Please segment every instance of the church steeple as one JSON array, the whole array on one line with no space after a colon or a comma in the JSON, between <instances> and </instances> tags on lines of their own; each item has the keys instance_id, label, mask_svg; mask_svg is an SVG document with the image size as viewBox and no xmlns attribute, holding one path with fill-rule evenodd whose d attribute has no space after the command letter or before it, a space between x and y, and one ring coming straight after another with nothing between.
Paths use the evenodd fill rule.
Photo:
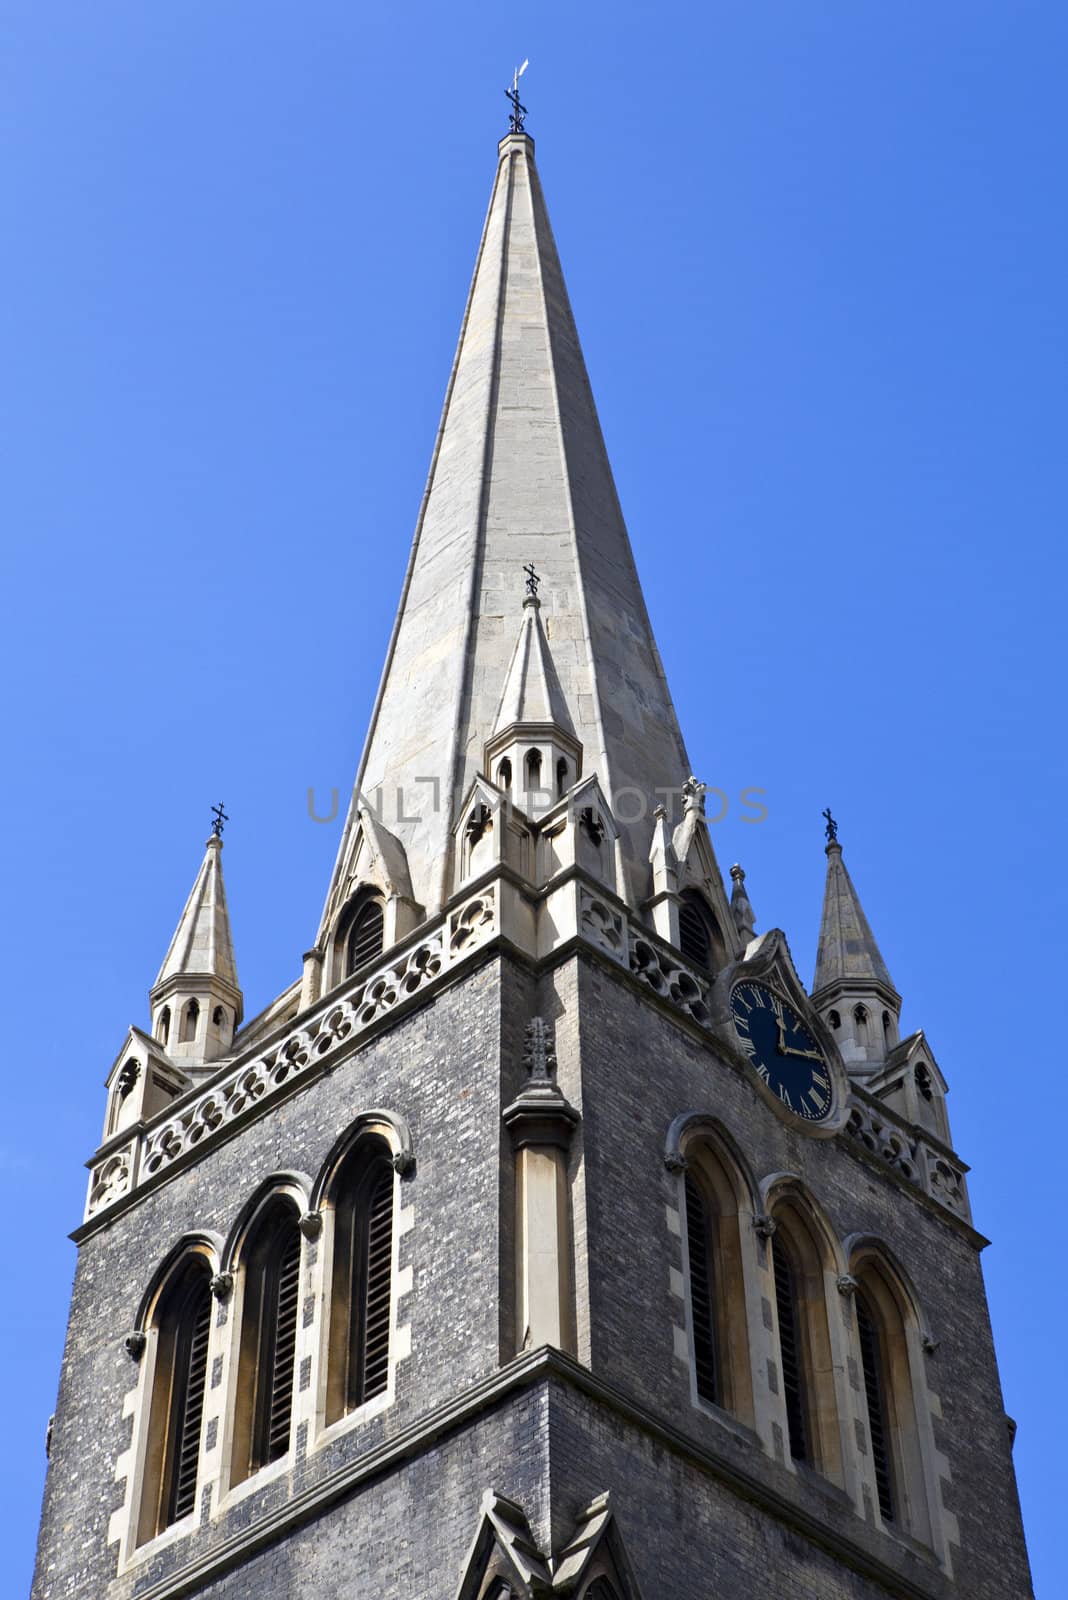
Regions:
<instances>
[{"instance_id":1,"label":"church steeple","mask_svg":"<svg viewBox=\"0 0 1068 1600\"><path fill-rule=\"evenodd\" d=\"M243 1015L243 998L238 979L223 878L221 825L217 824L206 843L204 857L150 995L153 1035L171 1059L188 1069L213 1062L226 1053Z\"/></svg>"},{"instance_id":2,"label":"church steeple","mask_svg":"<svg viewBox=\"0 0 1068 1600\"><path fill-rule=\"evenodd\" d=\"M648 853L656 788L679 789L690 768L646 611L534 162L533 140L515 131L500 142L498 167L398 613L319 937L324 943L341 908L359 835L361 795L404 848L415 900L431 915L447 900L455 880L451 852L458 807L483 765L484 752L508 709L500 694L520 676L528 692L548 693L544 631L535 605L527 609L518 652L513 654L512 596L525 563L532 562L541 574L555 665L552 720L565 707L586 773L596 775L610 806L622 789L628 791L621 810L635 816L634 791L651 799L640 820L621 823L621 857L635 902L648 896Z\"/></svg>"},{"instance_id":3,"label":"church steeple","mask_svg":"<svg viewBox=\"0 0 1068 1600\"><path fill-rule=\"evenodd\" d=\"M832 1031L848 1068L865 1078L881 1065L897 1041L901 1002L845 864L835 821L827 814L827 871L812 1000Z\"/></svg>"}]
</instances>

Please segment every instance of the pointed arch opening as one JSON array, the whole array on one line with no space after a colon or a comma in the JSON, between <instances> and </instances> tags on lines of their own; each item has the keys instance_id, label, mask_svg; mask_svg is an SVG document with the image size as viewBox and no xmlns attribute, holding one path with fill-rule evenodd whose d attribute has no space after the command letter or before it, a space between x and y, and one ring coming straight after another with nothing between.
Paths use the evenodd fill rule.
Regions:
<instances>
[{"instance_id":1,"label":"pointed arch opening","mask_svg":"<svg viewBox=\"0 0 1068 1600\"><path fill-rule=\"evenodd\" d=\"M142 1481L137 1543L143 1543L195 1512L211 1318L211 1269L205 1256L192 1252L177 1264L157 1301L149 1322L154 1338L154 1357L150 1379L147 1447Z\"/></svg>"},{"instance_id":2,"label":"pointed arch opening","mask_svg":"<svg viewBox=\"0 0 1068 1600\"><path fill-rule=\"evenodd\" d=\"M383 1136L368 1132L358 1137L338 1169L328 1194L333 1216L333 1243L327 1355L326 1422L332 1423L388 1390L390 1379L394 1247L395 1173L391 1149Z\"/></svg>"},{"instance_id":3,"label":"pointed arch opening","mask_svg":"<svg viewBox=\"0 0 1068 1600\"><path fill-rule=\"evenodd\" d=\"M853 1010L854 1032L857 1043L865 1047L869 1041L869 1018L867 1008L862 1004L857 1004Z\"/></svg>"},{"instance_id":4,"label":"pointed arch opening","mask_svg":"<svg viewBox=\"0 0 1068 1600\"><path fill-rule=\"evenodd\" d=\"M277 1196L268 1201L256 1219L241 1251L243 1285L231 1481L239 1483L289 1451L293 1403L301 1253L301 1238L296 1207L288 1197Z\"/></svg>"},{"instance_id":5,"label":"pointed arch opening","mask_svg":"<svg viewBox=\"0 0 1068 1600\"><path fill-rule=\"evenodd\" d=\"M685 959L706 972L713 973L721 969L726 959L726 947L716 917L702 894L693 889L682 892L679 909L679 948Z\"/></svg>"},{"instance_id":6,"label":"pointed arch opening","mask_svg":"<svg viewBox=\"0 0 1068 1600\"><path fill-rule=\"evenodd\" d=\"M556 792L557 798L562 798L567 790L569 778L569 764L565 757L559 757L556 764Z\"/></svg>"},{"instance_id":7,"label":"pointed arch opening","mask_svg":"<svg viewBox=\"0 0 1068 1600\"><path fill-rule=\"evenodd\" d=\"M919 1340L919 1324L911 1297L887 1255L872 1244L856 1255L851 1269L858 1283L855 1299L855 1324L866 1411L871 1483L882 1520L908 1532L910 1536L929 1546L932 1541L931 1501L926 1477L917 1400L925 1385L921 1359L916 1352Z\"/></svg>"},{"instance_id":8,"label":"pointed arch opening","mask_svg":"<svg viewBox=\"0 0 1068 1600\"><path fill-rule=\"evenodd\" d=\"M383 900L376 893L365 891L358 895L346 919L342 922L339 940L343 953L341 977L347 979L382 953L384 946L385 921Z\"/></svg>"},{"instance_id":9,"label":"pointed arch opening","mask_svg":"<svg viewBox=\"0 0 1068 1600\"><path fill-rule=\"evenodd\" d=\"M199 1025L200 1009L199 1003L195 998L191 998L182 1010L179 1043L190 1043L195 1042Z\"/></svg>"},{"instance_id":10,"label":"pointed arch opening","mask_svg":"<svg viewBox=\"0 0 1068 1600\"><path fill-rule=\"evenodd\" d=\"M787 1446L794 1460L815 1469L841 1486L843 1470L839 1409L826 1291L827 1265L825 1242L798 1195L791 1195L777 1203L772 1214L775 1225L770 1251L781 1386L787 1425Z\"/></svg>"},{"instance_id":11,"label":"pointed arch opening","mask_svg":"<svg viewBox=\"0 0 1068 1600\"><path fill-rule=\"evenodd\" d=\"M171 1012L169 1007L165 1006L160 1013L156 1033L157 1041L166 1046L169 1042L171 1023Z\"/></svg>"},{"instance_id":12,"label":"pointed arch opening","mask_svg":"<svg viewBox=\"0 0 1068 1600\"><path fill-rule=\"evenodd\" d=\"M541 751L535 747L527 752L524 762L524 787L528 794L538 791L541 787L542 765L542 758Z\"/></svg>"},{"instance_id":13,"label":"pointed arch opening","mask_svg":"<svg viewBox=\"0 0 1068 1600\"><path fill-rule=\"evenodd\" d=\"M693 1384L697 1397L751 1423L753 1410L740 1213L741 1182L713 1141L708 1137L688 1143L684 1184L686 1259Z\"/></svg>"}]
</instances>

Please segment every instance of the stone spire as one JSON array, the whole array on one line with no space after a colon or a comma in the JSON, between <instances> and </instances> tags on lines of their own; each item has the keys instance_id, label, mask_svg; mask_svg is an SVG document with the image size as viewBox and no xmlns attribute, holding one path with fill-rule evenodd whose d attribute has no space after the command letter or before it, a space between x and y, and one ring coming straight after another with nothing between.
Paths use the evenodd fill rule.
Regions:
<instances>
[{"instance_id":1,"label":"stone spire","mask_svg":"<svg viewBox=\"0 0 1068 1600\"><path fill-rule=\"evenodd\" d=\"M519 673L526 693L548 693L550 705L569 709L586 774L596 774L611 805L623 789L651 797L641 820L622 824L623 859L639 899L647 894L649 832L656 786L678 788L690 769L635 570L528 135L512 132L500 143L498 166L392 639L357 778L356 792L365 796L405 848L415 899L432 915L452 893L452 831L459 804L477 773L504 706L501 686ZM532 670L508 672L513 643L511 598L526 561L541 572L559 688L539 684L544 638L535 607L526 612L517 658ZM322 938L337 912L359 831L358 802L353 800L324 914ZM631 792L619 806L627 817L641 809Z\"/></svg>"},{"instance_id":2,"label":"stone spire","mask_svg":"<svg viewBox=\"0 0 1068 1600\"><path fill-rule=\"evenodd\" d=\"M154 1036L172 1059L186 1066L212 1062L226 1053L243 1014L243 998L238 980L221 863L223 841L215 831L206 842L204 858L150 995Z\"/></svg>"},{"instance_id":3,"label":"stone spire","mask_svg":"<svg viewBox=\"0 0 1068 1600\"><path fill-rule=\"evenodd\" d=\"M848 1067L862 1075L880 1065L897 1040L901 1001L877 944L844 861L834 822L828 824L827 873L812 999L832 1031Z\"/></svg>"}]
</instances>

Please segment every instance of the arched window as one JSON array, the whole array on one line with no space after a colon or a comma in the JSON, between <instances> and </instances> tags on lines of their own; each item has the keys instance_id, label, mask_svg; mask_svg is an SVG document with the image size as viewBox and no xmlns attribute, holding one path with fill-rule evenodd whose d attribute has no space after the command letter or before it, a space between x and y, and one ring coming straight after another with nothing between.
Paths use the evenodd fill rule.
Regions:
<instances>
[{"instance_id":1,"label":"arched window","mask_svg":"<svg viewBox=\"0 0 1068 1600\"><path fill-rule=\"evenodd\" d=\"M689 1144L684 1185L686 1252L694 1385L698 1398L729 1411L748 1422L752 1420L752 1396L743 1258L739 1221L739 1181L715 1148L710 1137Z\"/></svg>"},{"instance_id":2,"label":"arched window","mask_svg":"<svg viewBox=\"0 0 1068 1600\"><path fill-rule=\"evenodd\" d=\"M771 1259L780 1355L780 1370L790 1452L794 1459L815 1468L838 1484L842 1484L842 1450L835 1362L826 1300L825 1251L821 1233L801 1196L788 1198L775 1207Z\"/></svg>"},{"instance_id":3,"label":"arched window","mask_svg":"<svg viewBox=\"0 0 1068 1600\"><path fill-rule=\"evenodd\" d=\"M365 964L381 953L384 945L384 911L381 899L370 897L365 899L357 906L347 934L345 948L345 976L350 976Z\"/></svg>"},{"instance_id":4,"label":"arched window","mask_svg":"<svg viewBox=\"0 0 1068 1600\"><path fill-rule=\"evenodd\" d=\"M341 1166L334 1190L334 1240L329 1333L327 1423L332 1422L385 1391L388 1387L392 1309L392 1270L394 1194L394 1171L388 1146L377 1136L360 1139Z\"/></svg>"},{"instance_id":5,"label":"arched window","mask_svg":"<svg viewBox=\"0 0 1068 1600\"><path fill-rule=\"evenodd\" d=\"M853 1015L857 1042L862 1045L866 1045L868 1041L868 1011L862 1004L858 1004L854 1009Z\"/></svg>"},{"instance_id":6,"label":"arched window","mask_svg":"<svg viewBox=\"0 0 1068 1600\"><path fill-rule=\"evenodd\" d=\"M157 1028L157 1040L166 1046L169 1041L169 1037L171 1021L171 1013L169 1007L164 1007L160 1015Z\"/></svg>"},{"instance_id":7,"label":"arched window","mask_svg":"<svg viewBox=\"0 0 1068 1600\"><path fill-rule=\"evenodd\" d=\"M296 1211L291 1203L280 1198L266 1206L246 1246L233 1459L233 1481L239 1482L289 1451L298 1310L301 1241Z\"/></svg>"},{"instance_id":8,"label":"arched window","mask_svg":"<svg viewBox=\"0 0 1068 1600\"><path fill-rule=\"evenodd\" d=\"M198 1001L193 997L187 1004L183 1010L180 1038L179 1042L195 1042L198 1027L200 1010Z\"/></svg>"},{"instance_id":9,"label":"arched window","mask_svg":"<svg viewBox=\"0 0 1068 1600\"><path fill-rule=\"evenodd\" d=\"M856 1298L857 1328L867 1408L872 1461L880 1511L885 1522L895 1519L894 1473L892 1464L884 1362L880 1336L879 1321L862 1289L857 1291Z\"/></svg>"},{"instance_id":10,"label":"arched window","mask_svg":"<svg viewBox=\"0 0 1068 1600\"><path fill-rule=\"evenodd\" d=\"M838 1011L832 1009L828 1015L828 1024L833 1031L838 1031L841 1027L841 1017Z\"/></svg>"},{"instance_id":11,"label":"arched window","mask_svg":"<svg viewBox=\"0 0 1068 1600\"><path fill-rule=\"evenodd\" d=\"M534 748L529 750L525 758L525 787L528 792L535 791L540 788L541 781L542 759L540 750Z\"/></svg>"},{"instance_id":12,"label":"arched window","mask_svg":"<svg viewBox=\"0 0 1068 1600\"><path fill-rule=\"evenodd\" d=\"M224 1008L221 1006L216 1006L213 1011L212 1020L213 1026L217 1028L221 1028L225 1025L226 1015Z\"/></svg>"},{"instance_id":13,"label":"arched window","mask_svg":"<svg viewBox=\"0 0 1068 1600\"><path fill-rule=\"evenodd\" d=\"M691 1173L686 1174L685 1189L691 1318L697 1393L702 1399L721 1404L720 1362L717 1348L718 1316L715 1256L713 1242L713 1218L700 1186Z\"/></svg>"},{"instance_id":14,"label":"arched window","mask_svg":"<svg viewBox=\"0 0 1068 1600\"><path fill-rule=\"evenodd\" d=\"M556 765L556 788L557 798L561 798L566 793L569 772L567 759L560 757Z\"/></svg>"},{"instance_id":15,"label":"arched window","mask_svg":"<svg viewBox=\"0 0 1068 1600\"><path fill-rule=\"evenodd\" d=\"M893 1029L892 1024L892 1020L889 1012L884 1010L882 1014L882 1026L885 1039L887 1043L891 1042Z\"/></svg>"},{"instance_id":16,"label":"arched window","mask_svg":"<svg viewBox=\"0 0 1068 1600\"><path fill-rule=\"evenodd\" d=\"M715 917L701 894L691 889L683 892L679 912L679 947L684 957L696 966L708 972L717 971L723 964L726 952Z\"/></svg>"},{"instance_id":17,"label":"arched window","mask_svg":"<svg viewBox=\"0 0 1068 1600\"><path fill-rule=\"evenodd\" d=\"M870 1250L850 1267L859 1284L855 1297L856 1329L867 1414L871 1470L881 1518L905 1529L914 1538L930 1546L933 1528L917 1397L924 1382L922 1355L910 1353L910 1344L918 1351L919 1335L915 1309L896 1273L880 1255Z\"/></svg>"},{"instance_id":18,"label":"arched window","mask_svg":"<svg viewBox=\"0 0 1068 1600\"><path fill-rule=\"evenodd\" d=\"M781 1379L787 1418L790 1453L795 1460L809 1461L808 1399L800 1311L795 1268L789 1249L776 1234L772 1242L773 1267L778 1327Z\"/></svg>"},{"instance_id":19,"label":"arched window","mask_svg":"<svg viewBox=\"0 0 1068 1600\"><path fill-rule=\"evenodd\" d=\"M512 767L509 758L503 758L499 764L498 769L498 786L503 789L509 789L512 781Z\"/></svg>"},{"instance_id":20,"label":"arched window","mask_svg":"<svg viewBox=\"0 0 1068 1600\"><path fill-rule=\"evenodd\" d=\"M156 1342L151 1384L148 1445L137 1541L143 1543L195 1510L201 1429L206 1382L211 1315L210 1269L204 1256L191 1256L163 1292L155 1318Z\"/></svg>"}]
</instances>

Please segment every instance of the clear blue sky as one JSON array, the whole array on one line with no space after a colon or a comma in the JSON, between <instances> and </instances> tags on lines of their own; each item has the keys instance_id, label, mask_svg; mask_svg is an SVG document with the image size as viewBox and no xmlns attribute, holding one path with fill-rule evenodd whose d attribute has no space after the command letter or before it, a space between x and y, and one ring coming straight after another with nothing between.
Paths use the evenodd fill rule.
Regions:
<instances>
[{"instance_id":1,"label":"clear blue sky","mask_svg":"<svg viewBox=\"0 0 1068 1600\"><path fill-rule=\"evenodd\" d=\"M950 1082L954 1135L971 1175L1008 1410L1020 1420L1016 1456L1040 1600L1063 1594L1064 1294L1060 1233L1067 1062L1064 1036L1065 152L1068 10L1061 0L720 0L688 6L251 4L251 0L6 0L3 11L0 309L0 510L4 532L9 1022L0 1176L10 1227L3 1339L5 1594L26 1593L59 1363L87 1157L100 1133L104 1076L150 985L197 867L212 801L228 803L225 868L248 1011L290 982L315 931L339 829L309 821L305 792L351 784L392 618L506 113L502 85L525 54L530 127L642 578L697 773L727 791L765 787L769 819L747 827L735 806L715 831L721 865L743 859L760 927L784 926L802 972L811 975L824 869L820 809L833 804L852 871L905 1004L904 1025L925 1027Z\"/></svg>"}]
</instances>

